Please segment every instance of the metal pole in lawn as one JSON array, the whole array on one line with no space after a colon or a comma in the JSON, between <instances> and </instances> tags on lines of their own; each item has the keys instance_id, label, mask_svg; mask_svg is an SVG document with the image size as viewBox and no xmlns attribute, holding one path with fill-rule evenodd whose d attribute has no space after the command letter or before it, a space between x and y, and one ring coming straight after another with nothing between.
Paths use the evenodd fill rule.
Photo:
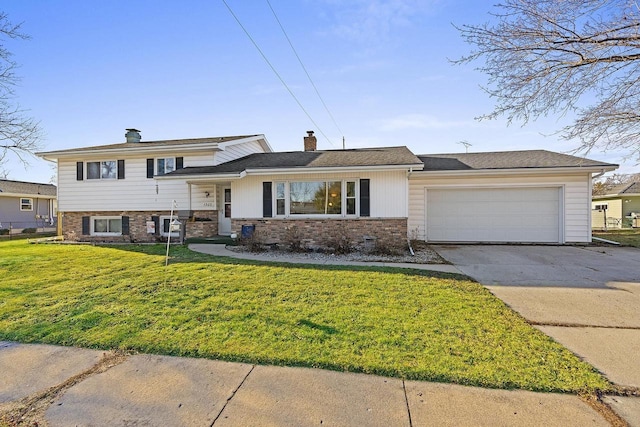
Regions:
<instances>
[{"instance_id":1,"label":"metal pole in lawn","mask_svg":"<svg viewBox=\"0 0 640 427\"><path fill-rule=\"evenodd\" d=\"M168 266L169 254L170 243L172 230L173 222L173 216L174 210L177 206L177 204L176 200L172 200L172 204L170 212L169 227L167 239L167 245L166 254L165 267ZM163 227L163 223L161 226Z\"/></svg>"}]
</instances>

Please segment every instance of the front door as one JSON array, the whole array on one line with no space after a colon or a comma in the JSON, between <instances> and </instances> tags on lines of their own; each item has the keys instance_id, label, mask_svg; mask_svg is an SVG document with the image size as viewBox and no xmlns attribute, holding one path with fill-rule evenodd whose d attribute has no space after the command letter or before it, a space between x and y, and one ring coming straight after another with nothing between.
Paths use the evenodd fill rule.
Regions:
<instances>
[{"instance_id":1,"label":"front door","mask_svg":"<svg viewBox=\"0 0 640 427\"><path fill-rule=\"evenodd\" d=\"M222 187L221 192L221 203L219 211L219 229L218 233L221 235L231 235L231 188L227 186L228 187Z\"/></svg>"}]
</instances>

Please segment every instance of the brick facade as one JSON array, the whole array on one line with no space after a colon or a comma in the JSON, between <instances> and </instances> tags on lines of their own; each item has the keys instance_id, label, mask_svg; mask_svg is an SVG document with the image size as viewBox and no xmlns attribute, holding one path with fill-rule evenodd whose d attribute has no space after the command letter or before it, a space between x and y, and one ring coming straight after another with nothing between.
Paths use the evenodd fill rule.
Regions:
<instances>
[{"instance_id":1,"label":"brick facade","mask_svg":"<svg viewBox=\"0 0 640 427\"><path fill-rule=\"evenodd\" d=\"M304 247L311 248L321 248L326 246L327 239L334 238L337 233L345 233L354 247L363 247L373 241L378 245L389 247L395 247L406 244L407 238L407 218L360 218L310 219L276 219L272 218L244 219L232 219L232 232L241 235L241 229L243 225L254 225L261 238L268 243L283 243L287 238L287 234L292 227L296 228Z\"/></svg>"},{"instance_id":2,"label":"brick facade","mask_svg":"<svg viewBox=\"0 0 640 427\"><path fill-rule=\"evenodd\" d=\"M94 211L90 212L59 212L59 218L62 223L62 232L66 240L116 243L120 242L131 243L143 243L166 242L167 238L160 235L160 230L155 234L147 233L147 221L151 221L153 216L169 216L171 211L120 211L116 212L102 211ZM129 234L118 236L99 236L83 235L82 218L88 216L129 216ZM192 219L179 219L183 224L183 229L185 233L185 238L217 236L218 229L217 211L194 211Z\"/></svg>"}]
</instances>

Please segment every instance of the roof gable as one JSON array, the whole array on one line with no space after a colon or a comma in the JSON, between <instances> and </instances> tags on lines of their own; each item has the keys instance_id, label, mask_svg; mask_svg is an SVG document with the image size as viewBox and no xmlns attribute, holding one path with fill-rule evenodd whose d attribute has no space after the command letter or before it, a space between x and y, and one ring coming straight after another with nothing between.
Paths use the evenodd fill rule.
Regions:
<instances>
[{"instance_id":1,"label":"roof gable","mask_svg":"<svg viewBox=\"0 0 640 427\"><path fill-rule=\"evenodd\" d=\"M34 195L57 196L57 191L56 186L49 184L34 183L28 182L5 180L0 180L0 193L7 193L25 195Z\"/></svg>"}]
</instances>

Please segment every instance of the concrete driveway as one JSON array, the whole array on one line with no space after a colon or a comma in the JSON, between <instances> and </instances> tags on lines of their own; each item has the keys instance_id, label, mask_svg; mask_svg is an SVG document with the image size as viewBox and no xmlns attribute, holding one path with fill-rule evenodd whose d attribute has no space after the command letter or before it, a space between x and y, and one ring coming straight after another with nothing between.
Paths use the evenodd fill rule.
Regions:
<instances>
[{"instance_id":1,"label":"concrete driveway","mask_svg":"<svg viewBox=\"0 0 640 427\"><path fill-rule=\"evenodd\" d=\"M593 365L615 384L634 389L637 396L640 391L640 364L637 359L640 352L640 249L615 247L476 245L438 245L433 248L444 258L464 273L482 284L536 327ZM603 399L633 426L640 426L640 397L609 396Z\"/></svg>"},{"instance_id":2,"label":"concrete driveway","mask_svg":"<svg viewBox=\"0 0 640 427\"><path fill-rule=\"evenodd\" d=\"M465 274L486 285L535 286L551 286L593 288L605 288L612 282L640 282L640 250L635 248L619 247L553 246L469 245L438 245L433 248L444 258L453 264Z\"/></svg>"}]
</instances>

